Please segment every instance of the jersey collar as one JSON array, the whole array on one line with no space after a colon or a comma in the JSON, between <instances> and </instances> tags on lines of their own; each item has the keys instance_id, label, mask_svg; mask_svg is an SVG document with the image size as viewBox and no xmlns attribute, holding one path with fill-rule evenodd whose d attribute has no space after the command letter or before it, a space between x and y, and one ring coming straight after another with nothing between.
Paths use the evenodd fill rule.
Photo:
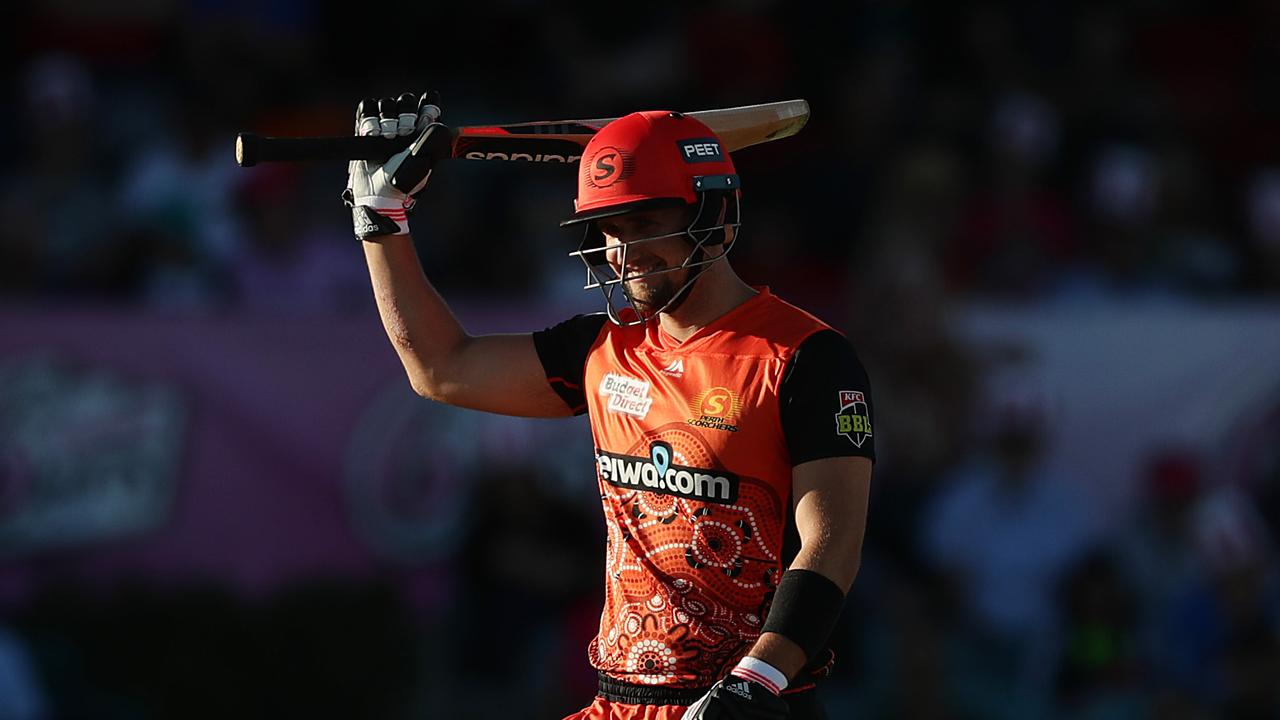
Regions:
<instances>
[{"instance_id":1,"label":"jersey collar","mask_svg":"<svg viewBox=\"0 0 1280 720\"><path fill-rule=\"evenodd\" d=\"M663 352L686 351L718 332L731 327L739 318L772 296L768 286L752 286L757 294L713 320L681 343L662 329L660 322L656 320L646 324L647 344Z\"/></svg>"}]
</instances>

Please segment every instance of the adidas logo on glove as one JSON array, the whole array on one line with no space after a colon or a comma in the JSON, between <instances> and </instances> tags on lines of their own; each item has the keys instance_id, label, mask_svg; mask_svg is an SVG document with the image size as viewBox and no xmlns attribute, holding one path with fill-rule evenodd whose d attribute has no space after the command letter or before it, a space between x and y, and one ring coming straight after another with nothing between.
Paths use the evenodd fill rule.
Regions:
<instances>
[{"instance_id":1,"label":"adidas logo on glove","mask_svg":"<svg viewBox=\"0 0 1280 720\"><path fill-rule=\"evenodd\" d=\"M740 683L726 684L725 686L727 690L746 699L751 699L752 696L748 685L744 682L738 682Z\"/></svg>"}]
</instances>

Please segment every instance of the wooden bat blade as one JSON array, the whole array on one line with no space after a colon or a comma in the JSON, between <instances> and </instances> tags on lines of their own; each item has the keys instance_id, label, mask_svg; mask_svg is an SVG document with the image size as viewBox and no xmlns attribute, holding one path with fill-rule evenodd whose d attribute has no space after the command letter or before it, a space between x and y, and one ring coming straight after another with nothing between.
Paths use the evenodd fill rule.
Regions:
<instances>
[{"instance_id":1,"label":"wooden bat blade","mask_svg":"<svg viewBox=\"0 0 1280 720\"><path fill-rule=\"evenodd\" d=\"M730 152L754 145L787 137L797 134L807 122L810 112L808 102L802 99L727 109L705 111L689 113L713 129Z\"/></svg>"},{"instance_id":2,"label":"wooden bat blade","mask_svg":"<svg viewBox=\"0 0 1280 720\"><path fill-rule=\"evenodd\" d=\"M556 162L576 162L580 157L580 151L600 129L617 118L599 118L594 119L524 123L496 126L474 126L457 128L454 158L478 160L510 160ZM799 99L764 104L685 113L708 125L720 138L728 152L797 134L810 116L807 100Z\"/></svg>"}]
</instances>

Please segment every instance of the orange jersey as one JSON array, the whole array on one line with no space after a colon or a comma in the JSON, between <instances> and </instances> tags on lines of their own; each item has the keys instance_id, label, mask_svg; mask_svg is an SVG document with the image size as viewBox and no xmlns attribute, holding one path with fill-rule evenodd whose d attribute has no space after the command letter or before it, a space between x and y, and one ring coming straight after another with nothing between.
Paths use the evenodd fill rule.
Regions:
<instances>
[{"instance_id":1,"label":"orange jersey","mask_svg":"<svg viewBox=\"0 0 1280 720\"><path fill-rule=\"evenodd\" d=\"M706 686L718 680L742 657L758 637L771 594L781 574L783 531L789 513L792 467L780 421L779 391L789 359L805 338L829 326L773 296L766 289L679 345L652 323L628 328L606 323L587 356L582 384L596 447L596 469L607 528L606 598L599 633L588 651L594 668L630 683L686 687Z\"/></svg>"}]
</instances>

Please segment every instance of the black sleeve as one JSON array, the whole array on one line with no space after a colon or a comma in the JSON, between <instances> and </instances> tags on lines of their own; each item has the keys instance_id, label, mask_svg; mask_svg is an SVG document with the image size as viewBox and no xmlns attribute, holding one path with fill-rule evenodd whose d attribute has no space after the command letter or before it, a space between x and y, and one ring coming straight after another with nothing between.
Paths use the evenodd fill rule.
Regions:
<instances>
[{"instance_id":1,"label":"black sleeve","mask_svg":"<svg viewBox=\"0 0 1280 720\"><path fill-rule=\"evenodd\" d=\"M875 459L872 425L872 401L868 377L848 340L835 330L824 330L809 337L800 346L785 370L780 390L781 421L792 465L829 457L860 456Z\"/></svg>"},{"instance_id":2,"label":"black sleeve","mask_svg":"<svg viewBox=\"0 0 1280 720\"><path fill-rule=\"evenodd\" d=\"M576 415L586 413L586 398L582 387L586 358L607 319L604 313L585 315L578 315L547 329L532 333L535 347L550 385Z\"/></svg>"}]
</instances>

